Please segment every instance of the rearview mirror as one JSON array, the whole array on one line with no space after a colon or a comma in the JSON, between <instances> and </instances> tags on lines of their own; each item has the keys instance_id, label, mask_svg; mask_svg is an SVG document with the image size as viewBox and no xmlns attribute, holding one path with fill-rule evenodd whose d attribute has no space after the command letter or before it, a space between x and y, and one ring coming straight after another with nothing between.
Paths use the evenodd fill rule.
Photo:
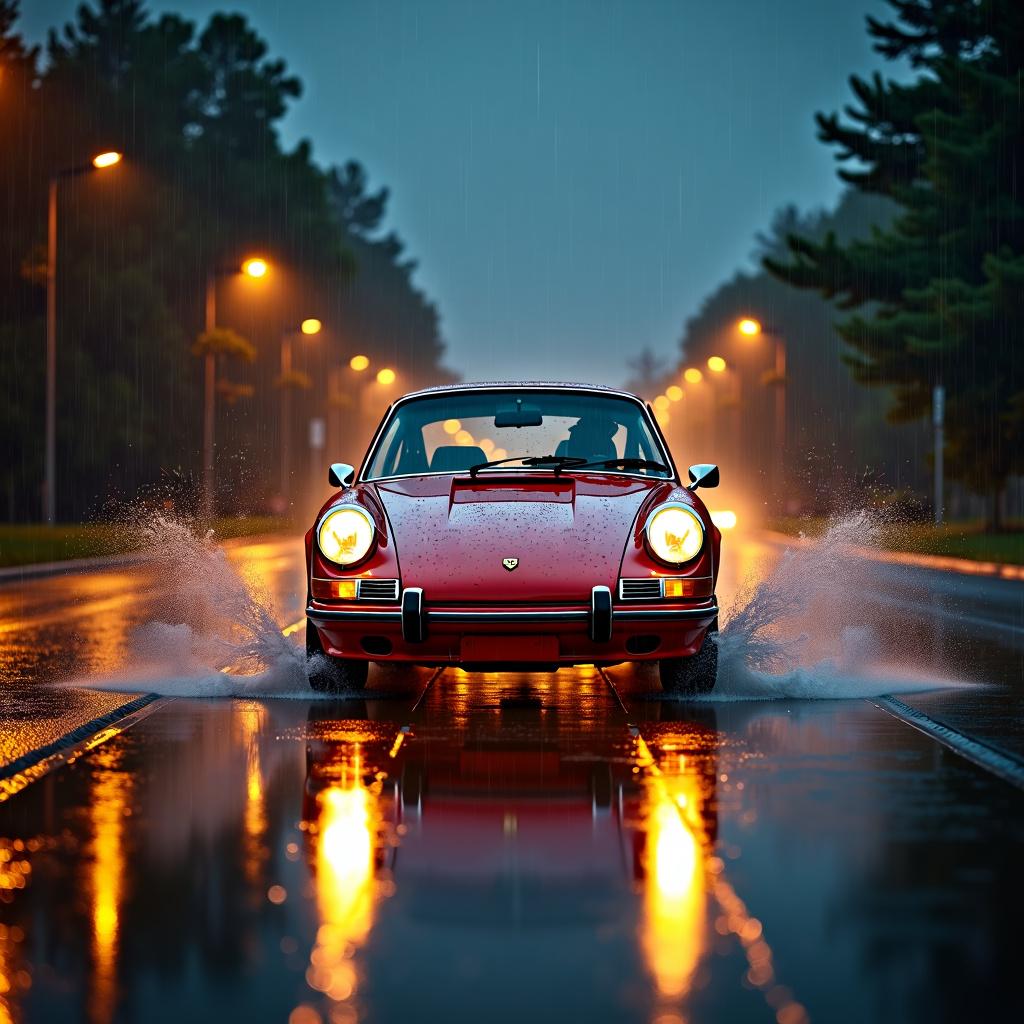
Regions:
<instances>
[{"instance_id":1,"label":"rearview mirror","mask_svg":"<svg viewBox=\"0 0 1024 1024\"><path fill-rule=\"evenodd\" d=\"M695 464L689 468L689 488L695 491L698 487L711 488L718 487L720 480L719 466L712 464Z\"/></svg>"},{"instance_id":2,"label":"rearview mirror","mask_svg":"<svg viewBox=\"0 0 1024 1024\"><path fill-rule=\"evenodd\" d=\"M543 424L543 416L540 408L532 406L523 406L521 399L517 399L515 406L497 410L494 422L495 427L513 427L538 426Z\"/></svg>"},{"instance_id":3,"label":"rearview mirror","mask_svg":"<svg viewBox=\"0 0 1024 1024\"><path fill-rule=\"evenodd\" d=\"M328 475L328 481L331 486L342 488L350 486L354 480L355 471L353 466L342 463L336 463L331 465Z\"/></svg>"}]
</instances>

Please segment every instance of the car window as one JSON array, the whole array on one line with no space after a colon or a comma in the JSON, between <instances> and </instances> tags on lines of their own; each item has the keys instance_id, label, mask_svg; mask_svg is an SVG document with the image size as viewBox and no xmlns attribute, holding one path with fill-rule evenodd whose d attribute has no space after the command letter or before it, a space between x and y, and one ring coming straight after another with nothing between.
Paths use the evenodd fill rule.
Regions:
<instances>
[{"instance_id":1,"label":"car window","mask_svg":"<svg viewBox=\"0 0 1024 1024\"><path fill-rule=\"evenodd\" d=\"M635 402L613 396L554 391L466 392L423 397L399 405L385 426L367 462L364 479L436 472L462 472L474 465L494 460L556 455L597 461L626 458L644 459L668 464L668 460L651 428L644 408ZM669 471L647 469L628 472L665 478ZM497 425L503 418L514 417L519 409L520 425ZM518 462L510 462L508 468L515 471Z\"/></svg>"}]
</instances>

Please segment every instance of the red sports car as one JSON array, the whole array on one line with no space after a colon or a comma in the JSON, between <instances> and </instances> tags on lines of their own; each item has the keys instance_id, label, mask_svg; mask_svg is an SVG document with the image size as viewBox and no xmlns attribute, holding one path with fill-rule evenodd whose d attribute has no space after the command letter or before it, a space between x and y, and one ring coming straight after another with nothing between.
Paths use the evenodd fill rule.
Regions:
<instances>
[{"instance_id":1,"label":"red sports car","mask_svg":"<svg viewBox=\"0 0 1024 1024\"><path fill-rule=\"evenodd\" d=\"M458 666L465 669L550 671L564 665L657 660L664 689L690 694L710 692L716 680L718 607L715 595L721 537L695 490L719 484L716 465L690 466L688 486L683 485L650 408L633 394L597 386L537 383L447 385L405 395L388 408L359 471L344 463L331 466L328 481L341 490L326 503L305 538L308 574L307 645L311 686L332 693L363 687L370 660Z\"/></svg>"}]
</instances>

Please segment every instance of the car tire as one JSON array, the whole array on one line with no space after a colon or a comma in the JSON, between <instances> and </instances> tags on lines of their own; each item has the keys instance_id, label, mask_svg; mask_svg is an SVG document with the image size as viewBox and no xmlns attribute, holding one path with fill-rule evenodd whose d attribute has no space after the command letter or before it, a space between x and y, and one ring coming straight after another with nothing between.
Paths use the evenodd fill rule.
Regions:
<instances>
[{"instance_id":1,"label":"car tire","mask_svg":"<svg viewBox=\"0 0 1024 1024\"><path fill-rule=\"evenodd\" d=\"M696 696L709 694L713 691L717 680L718 656L717 629L713 627L706 632L701 649L694 656L664 659L659 662L659 674L662 687L665 692L686 696Z\"/></svg>"},{"instance_id":2,"label":"car tire","mask_svg":"<svg viewBox=\"0 0 1024 1024\"><path fill-rule=\"evenodd\" d=\"M313 623L307 620L306 633L307 672L311 688L316 692L338 694L359 691L365 688L370 662L363 660L338 658L325 653L320 642L319 635Z\"/></svg>"}]
</instances>

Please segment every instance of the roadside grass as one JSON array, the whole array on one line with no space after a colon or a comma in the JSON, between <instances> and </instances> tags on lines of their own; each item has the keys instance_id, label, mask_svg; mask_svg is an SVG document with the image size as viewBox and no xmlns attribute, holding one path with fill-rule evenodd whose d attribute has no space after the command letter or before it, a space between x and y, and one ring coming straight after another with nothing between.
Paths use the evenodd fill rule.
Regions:
<instances>
[{"instance_id":1,"label":"roadside grass","mask_svg":"<svg viewBox=\"0 0 1024 1024\"><path fill-rule=\"evenodd\" d=\"M0 567L10 567L91 557L130 553L139 545L133 541L130 529L116 524L62 524L51 527L33 524L0 524ZM268 516L244 516L216 519L213 526L215 537L219 540L264 534L286 532L292 525L286 520Z\"/></svg>"},{"instance_id":2,"label":"roadside grass","mask_svg":"<svg viewBox=\"0 0 1024 1024\"><path fill-rule=\"evenodd\" d=\"M1011 521L1001 533L987 533L982 522L945 523L941 528L932 524L908 523L883 525L879 527L875 539L878 546L885 550L943 556L1016 565L1024 564L1024 523ZM828 520L824 517L786 517L769 522L769 528L790 535L818 536L827 528Z\"/></svg>"}]
</instances>

